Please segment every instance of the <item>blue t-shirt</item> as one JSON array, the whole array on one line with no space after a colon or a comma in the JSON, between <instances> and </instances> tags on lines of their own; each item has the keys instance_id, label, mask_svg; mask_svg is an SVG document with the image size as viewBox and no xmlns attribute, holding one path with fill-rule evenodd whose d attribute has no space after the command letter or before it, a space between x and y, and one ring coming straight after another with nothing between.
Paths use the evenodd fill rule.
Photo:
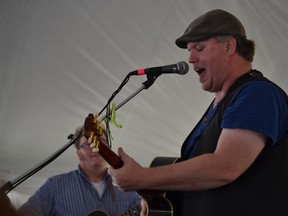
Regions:
<instances>
[{"instance_id":1,"label":"blue t-shirt","mask_svg":"<svg viewBox=\"0 0 288 216\"><path fill-rule=\"evenodd\" d=\"M284 95L276 86L271 83L263 81L253 81L245 84L234 98L229 107L225 110L220 128L231 128L229 129L237 128L255 131L264 135L269 138L268 144L273 145L278 142L281 137L288 131L288 101ZM184 149L182 151L183 156L187 152L194 148L199 137L209 123L221 104L221 100L217 106L209 111L207 117L198 125L193 134L191 134ZM191 151L189 158L193 157L193 151Z\"/></svg>"}]
</instances>

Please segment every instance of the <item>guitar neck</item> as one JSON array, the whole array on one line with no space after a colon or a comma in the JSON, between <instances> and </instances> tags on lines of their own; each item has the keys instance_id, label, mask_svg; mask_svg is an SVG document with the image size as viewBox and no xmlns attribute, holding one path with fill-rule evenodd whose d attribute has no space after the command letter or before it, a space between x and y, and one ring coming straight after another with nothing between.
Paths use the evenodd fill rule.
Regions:
<instances>
[{"instance_id":1,"label":"guitar neck","mask_svg":"<svg viewBox=\"0 0 288 216\"><path fill-rule=\"evenodd\" d=\"M119 156L114 152L106 145L102 143L99 143L99 153L113 168L117 169L122 167L123 166L123 162Z\"/></svg>"}]
</instances>

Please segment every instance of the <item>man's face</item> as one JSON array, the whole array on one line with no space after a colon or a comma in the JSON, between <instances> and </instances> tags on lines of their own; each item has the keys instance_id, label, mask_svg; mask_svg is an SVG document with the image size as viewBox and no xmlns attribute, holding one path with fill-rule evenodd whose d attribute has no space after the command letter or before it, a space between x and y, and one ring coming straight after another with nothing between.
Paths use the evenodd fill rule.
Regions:
<instances>
[{"instance_id":1,"label":"man's face","mask_svg":"<svg viewBox=\"0 0 288 216\"><path fill-rule=\"evenodd\" d=\"M93 152L92 149L85 136L82 136L80 139L80 146L82 146L78 149L77 150L77 154L81 164L85 164L85 166L91 166L106 165L106 162L101 155L97 152ZM101 138L100 140L100 136L98 140L105 144L106 137L104 133L103 133Z\"/></svg>"},{"instance_id":2,"label":"man's face","mask_svg":"<svg viewBox=\"0 0 288 216\"><path fill-rule=\"evenodd\" d=\"M226 53L227 47L225 42L220 42L213 38L207 39L209 40L198 42L190 42L187 44L187 48L190 54L189 57L189 62L193 64L194 71L199 75L199 81L201 84L203 90L211 92L216 92L221 91L224 82L226 77L228 61L229 57Z\"/></svg>"}]
</instances>

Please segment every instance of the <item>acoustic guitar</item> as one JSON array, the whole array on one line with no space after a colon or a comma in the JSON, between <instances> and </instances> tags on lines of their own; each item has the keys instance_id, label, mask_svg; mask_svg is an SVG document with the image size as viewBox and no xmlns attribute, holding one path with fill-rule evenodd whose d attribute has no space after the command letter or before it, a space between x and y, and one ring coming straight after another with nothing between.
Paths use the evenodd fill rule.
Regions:
<instances>
[{"instance_id":1,"label":"acoustic guitar","mask_svg":"<svg viewBox=\"0 0 288 216\"><path fill-rule=\"evenodd\" d=\"M180 199L177 192L169 192L154 190L142 190L136 192L147 202L148 208L147 216L176 216L180 215L180 209L178 204L176 209L173 203L180 203ZM119 156L114 152L105 144L100 141L100 138L103 132L103 131L100 125L100 122L97 115L89 114L85 120L84 127L84 135L91 144L92 151L97 151L113 168L117 169L123 167L123 162ZM159 166L168 164L175 163L178 159L174 157L156 157L151 163L150 167ZM131 214L121 214L124 215L139 215L136 211L132 211ZM95 214L88 216L97 216Z\"/></svg>"}]
</instances>

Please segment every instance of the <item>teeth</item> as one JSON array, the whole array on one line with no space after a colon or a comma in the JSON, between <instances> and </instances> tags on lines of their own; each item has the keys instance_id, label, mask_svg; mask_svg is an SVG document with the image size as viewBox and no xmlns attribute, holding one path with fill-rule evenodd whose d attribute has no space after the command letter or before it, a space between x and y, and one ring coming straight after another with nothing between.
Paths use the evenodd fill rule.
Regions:
<instances>
[{"instance_id":1,"label":"teeth","mask_svg":"<svg viewBox=\"0 0 288 216\"><path fill-rule=\"evenodd\" d=\"M194 68L195 72L199 73L203 71L204 70L206 69L203 68L195 68L195 70Z\"/></svg>"}]
</instances>

